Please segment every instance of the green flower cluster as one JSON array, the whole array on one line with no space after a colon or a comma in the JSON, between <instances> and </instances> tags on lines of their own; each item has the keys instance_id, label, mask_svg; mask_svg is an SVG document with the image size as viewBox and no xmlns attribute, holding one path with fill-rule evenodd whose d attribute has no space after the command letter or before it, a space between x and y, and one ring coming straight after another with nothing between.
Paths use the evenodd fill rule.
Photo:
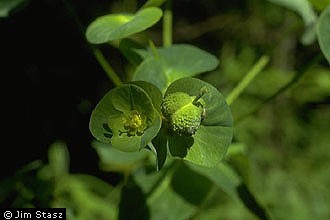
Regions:
<instances>
[{"instance_id":1,"label":"green flower cluster","mask_svg":"<svg viewBox=\"0 0 330 220\"><path fill-rule=\"evenodd\" d=\"M177 92L168 95L163 101L161 108L163 114L169 123L170 128L177 134L182 135L189 136L195 134L200 126L203 116L205 113L205 104L204 99L193 96L191 96L186 93L181 92Z\"/></svg>"}]
</instances>

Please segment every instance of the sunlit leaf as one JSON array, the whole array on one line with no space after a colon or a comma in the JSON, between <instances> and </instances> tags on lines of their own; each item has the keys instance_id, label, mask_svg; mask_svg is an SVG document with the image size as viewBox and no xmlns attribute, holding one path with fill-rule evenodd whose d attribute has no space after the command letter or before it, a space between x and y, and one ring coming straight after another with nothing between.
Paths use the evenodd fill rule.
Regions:
<instances>
[{"instance_id":1,"label":"sunlit leaf","mask_svg":"<svg viewBox=\"0 0 330 220\"><path fill-rule=\"evenodd\" d=\"M142 7L142 8L153 7L158 7L162 5L166 0L148 0Z\"/></svg>"},{"instance_id":2,"label":"sunlit leaf","mask_svg":"<svg viewBox=\"0 0 330 220\"><path fill-rule=\"evenodd\" d=\"M139 11L135 14L113 14L102 16L93 21L88 27L86 33L86 37L89 42L94 44L98 44L105 43L109 41L124 38L136 33L143 31L155 24L161 18L162 14L161 9L154 7L150 7Z\"/></svg>"}]
</instances>

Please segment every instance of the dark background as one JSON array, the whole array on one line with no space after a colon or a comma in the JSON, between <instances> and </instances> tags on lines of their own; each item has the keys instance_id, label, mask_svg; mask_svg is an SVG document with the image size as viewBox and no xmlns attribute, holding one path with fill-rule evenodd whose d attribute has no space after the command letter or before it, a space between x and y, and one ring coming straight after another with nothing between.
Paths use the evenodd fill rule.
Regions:
<instances>
[{"instance_id":1,"label":"dark background","mask_svg":"<svg viewBox=\"0 0 330 220\"><path fill-rule=\"evenodd\" d=\"M71 159L71 170L75 172L98 173L96 152L89 146L92 138L88 128L90 110L99 97L98 82L107 82L109 90L112 85L92 55L79 28L74 21L62 1L31 1L27 6L9 17L0 20L0 31L2 62L2 74L5 78L3 88L5 88L3 94L5 98L2 102L2 108L6 110L4 116L6 124L3 128L5 132L1 149L1 178L12 175L16 169L33 160L39 159L46 160L49 145L57 140L62 140L67 143ZM78 109L85 103L86 108L82 110Z\"/></svg>"},{"instance_id":2,"label":"dark background","mask_svg":"<svg viewBox=\"0 0 330 220\"><path fill-rule=\"evenodd\" d=\"M95 59L84 37L85 27L98 16L109 13L112 1L55 1L29 1L13 12L9 17L0 19L1 64L2 68L1 73L4 78L2 107L5 111L3 128L4 132L0 155L1 179L13 175L16 170L27 163L38 159L47 160L47 151L50 144L57 140L63 140L68 146L71 159L71 171L88 173L98 176L102 175L98 169L96 152L89 146L92 138L88 128L89 118L92 109L105 92L113 87L111 82ZM190 9L186 10L187 1L175 2L174 9L175 19L184 18L190 22L194 22L205 19L222 8L226 9L244 7L244 1L189 1ZM105 50L106 55L111 58L111 63L119 73L123 73L124 60L116 50ZM215 50L212 39L205 36L198 39L197 43L204 42L204 47ZM138 1L136 6L141 6L145 1ZM181 39L189 44L189 39ZM109 174L104 174L106 179Z\"/></svg>"}]
</instances>

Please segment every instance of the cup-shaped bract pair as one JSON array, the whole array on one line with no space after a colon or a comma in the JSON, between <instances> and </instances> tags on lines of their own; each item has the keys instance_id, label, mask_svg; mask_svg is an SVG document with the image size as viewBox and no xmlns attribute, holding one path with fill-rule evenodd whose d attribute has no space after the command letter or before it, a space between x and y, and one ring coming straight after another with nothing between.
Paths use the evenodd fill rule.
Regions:
<instances>
[{"instance_id":1,"label":"cup-shaped bract pair","mask_svg":"<svg viewBox=\"0 0 330 220\"><path fill-rule=\"evenodd\" d=\"M170 152L174 156L180 157L197 164L207 166L214 166L218 164L225 154L231 142L233 134L233 121L230 109L225 99L217 89L208 83L195 78L183 78L173 82L166 90L161 109L164 117L166 118L168 130L168 137L167 139Z\"/></svg>"},{"instance_id":2,"label":"cup-shaped bract pair","mask_svg":"<svg viewBox=\"0 0 330 220\"><path fill-rule=\"evenodd\" d=\"M157 167L160 169L166 160L168 147L172 156L179 157L199 165L212 167L217 165L221 160L225 154L231 142L233 134L233 122L231 112L224 98L218 90L211 85L201 80L193 78L183 78L173 82L167 89L163 98L159 89L155 86L147 82L140 81L122 85L108 92L93 110L90 122L90 129L94 137L101 142L105 143L109 143L114 147L123 151L137 151L147 146L154 151L158 163Z\"/></svg>"},{"instance_id":3,"label":"cup-shaped bract pair","mask_svg":"<svg viewBox=\"0 0 330 220\"><path fill-rule=\"evenodd\" d=\"M123 151L137 151L146 146L157 134L161 126L161 116L159 110L159 105L157 100L161 100L161 95L159 90L149 83L143 82L137 82L129 84L124 84L109 91L96 106L92 113L90 121L90 129L94 137L98 140L104 143L109 143L116 148Z\"/></svg>"}]
</instances>

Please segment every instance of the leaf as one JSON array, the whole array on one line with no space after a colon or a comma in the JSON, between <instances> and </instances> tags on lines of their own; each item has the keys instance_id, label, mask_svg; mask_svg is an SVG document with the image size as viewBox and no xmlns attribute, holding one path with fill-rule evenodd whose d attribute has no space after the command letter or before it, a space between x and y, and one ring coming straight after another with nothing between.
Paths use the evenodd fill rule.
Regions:
<instances>
[{"instance_id":1,"label":"leaf","mask_svg":"<svg viewBox=\"0 0 330 220\"><path fill-rule=\"evenodd\" d=\"M211 189L213 184L207 177L196 172L195 172L182 162L174 173L172 178L171 185L172 189L186 201L191 204L198 206L202 204L204 200L207 196Z\"/></svg>"},{"instance_id":2,"label":"leaf","mask_svg":"<svg viewBox=\"0 0 330 220\"><path fill-rule=\"evenodd\" d=\"M113 187L108 183L96 177L91 175L81 174L71 174L70 176L78 181L83 183L86 185L86 189L93 192L98 195L106 197L110 194L108 193L114 191L114 187ZM112 198L106 198L116 203L120 202L118 201L113 200L113 198Z\"/></svg>"},{"instance_id":3,"label":"leaf","mask_svg":"<svg viewBox=\"0 0 330 220\"><path fill-rule=\"evenodd\" d=\"M165 164L167 156L167 145L166 130L165 132L163 128L161 128L157 136L152 140L152 144L153 144L156 156L156 167L158 171L163 168L163 167Z\"/></svg>"},{"instance_id":4,"label":"leaf","mask_svg":"<svg viewBox=\"0 0 330 220\"><path fill-rule=\"evenodd\" d=\"M322 11L323 10L330 4L330 0L309 0L314 7L318 10Z\"/></svg>"},{"instance_id":5,"label":"leaf","mask_svg":"<svg viewBox=\"0 0 330 220\"><path fill-rule=\"evenodd\" d=\"M330 4L321 14L317 23L317 34L318 40L321 50L328 61L330 65L330 62L330 18Z\"/></svg>"},{"instance_id":6,"label":"leaf","mask_svg":"<svg viewBox=\"0 0 330 220\"><path fill-rule=\"evenodd\" d=\"M317 18L317 16L310 3L308 0L267 0L275 4L296 12L297 14L301 16L305 24L305 30L300 39L301 43L305 45L309 45L313 43L314 42L316 38L315 27L315 22Z\"/></svg>"},{"instance_id":7,"label":"leaf","mask_svg":"<svg viewBox=\"0 0 330 220\"><path fill-rule=\"evenodd\" d=\"M316 15L308 0L267 0L277 5L279 5L288 9L294 11L299 14L302 18L306 26L307 26L313 23L316 19Z\"/></svg>"},{"instance_id":8,"label":"leaf","mask_svg":"<svg viewBox=\"0 0 330 220\"><path fill-rule=\"evenodd\" d=\"M0 3L0 17L8 17L11 11L13 10L22 4L25 0L1 0Z\"/></svg>"},{"instance_id":9,"label":"leaf","mask_svg":"<svg viewBox=\"0 0 330 220\"><path fill-rule=\"evenodd\" d=\"M189 139L185 137L179 138L170 138L169 147L171 152L182 152L175 155L197 164L210 167L215 166L219 163L224 156L231 142L233 134L233 121L230 109L226 103L225 99L218 90L211 85L201 80L193 78L183 78L172 83L168 88L165 94L165 98L169 94L177 92L183 92L188 94L191 96L198 96L202 88L207 89L207 92L202 97L205 102L205 117L195 135L192 135L193 140L181 140L182 138Z\"/></svg>"},{"instance_id":10,"label":"leaf","mask_svg":"<svg viewBox=\"0 0 330 220\"><path fill-rule=\"evenodd\" d=\"M116 149L109 144L102 143L97 141L93 141L92 144L93 147L96 151L100 159L100 168L105 171L112 171L116 172L129 173L139 167L147 159L150 154L151 153L146 150L142 149L141 151L131 152L124 152Z\"/></svg>"},{"instance_id":11,"label":"leaf","mask_svg":"<svg viewBox=\"0 0 330 220\"><path fill-rule=\"evenodd\" d=\"M119 220L132 219L150 219L150 215L148 207L146 203L146 196L144 195L142 190L140 186L136 184L133 178L129 178L126 185L123 188L121 192L121 198L119 206L119 213L118 218Z\"/></svg>"},{"instance_id":12,"label":"leaf","mask_svg":"<svg viewBox=\"0 0 330 220\"><path fill-rule=\"evenodd\" d=\"M149 96L150 97L155 108L160 112L161 112L160 107L162 100L162 94L158 88L152 84L144 81L133 81L135 82L130 82L130 84L133 84L138 86L144 90Z\"/></svg>"},{"instance_id":13,"label":"leaf","mask_svg":"<svg viewBox=\"0 0 330 220\"><path fill-rule=\"evenodd\" d=\"M300 42L304 45L311 45L316 39L316 24L315 22L311 24L305 28L305 30L300 39Z\"/></svg>"},{"instance_id":14,"label":"leaf","mask_svg":"<svg viewBox=\"0 0 330 220\"><path fill-rule=\"evenodd\" d=\"M132 40L128 39L123 39L120 41L119 48L119 49L123 55L127 58L130 63L136 66L137 66L142 62L142 58L139 55L139 54L134 50L144 48L136 42Z\"/></svg>"},{"instance_id":15,"label":"leaf","mask_svg":"<svg viewBox=\"0 0 330 220\"><path fill-rule=\"evenodd\" d=\"M252 213L259 217L259 219L266 219L264 220L270 219L269 215L264 207L258 202L256 198L253 194L248 188L242 180L232 168L225 163L222 163L215 167L204 167L189 163L186 163L190 169L191 168L194 171L209 178L216 185L230 196L234 201L239 202L244 204L247 209Z\"/></svg>"},{"instance_id":16,"label":"leaf","mask_svg":"<svg viewBox=\"0 0 330 220\"><path fill-rule=\"evenodd\" d=\"M129 36L134 34L145 30L153 25L158 22L162 15L161 9L154 7L150 7L139 11L135 14L112 14L99 17L95 20L87 27L86 36L87 40L91 43L96 44L101 44L110 41L128 37Z\"/></svg>"},{"instance_id":17,"label":"leaf","mask_svg":"<svg viewBox=\"0 0 330 220\"><path fill-rule=\"evenodd\" d=\"M117 219L118 211L116 206L116 202L109 195L111 191L106 194L99 189L95 188L100 186L107 187L103 189L111 190L112 187L104 182L95 178L96 177L77 175L70 175L60 179L56 184L56 185L53 197L54 197L53 207L65 207L67 210L67 215L71 217L70 219L79 219L83 220L94 219Z\"/></svg>"},{"instance_id":18,"label":"leaf","mask_svg":"<svg viewBox=\"0 0 330 220\"><path fill-rule=\"evenodd\" d=\"M90 129L94 137L101 142L106 143L111 143L114 148L125 151L136 151L146 146L157 134L161 126L161 117L159 113L152 104L152 101L148 94L141 88L135 85L129 84L125 84L110 91L104 96L95 108L92 113L90 121Z\"/></svg>"},{"instance_id":19,"label":"leaf","mask_svg":"<svg viewBox=\"0 0 330 220\"><path fill-rule=\"evenodd\" d=\"M168 167L166 167L159 172L155 173L139 172L134 173L134 178L141 188L146 196L151 220L155 219L178 220L191 219L200 207L210 191L212 186L211 181L204 176L198 173L193 171L183 163L180 161L175 161Z\"/></svg>"},{"instance_id":20,"label":"leaf","mask_svg":"<svg viewBox=\"0 0 330 220\"><path fill-rule=\"evenodd\" d=\"M194 76L200 73L212 70L218 66L219 62L217 58L211 54L196 47L191 45L180 44L176 45L173 45L169 47L157 48L156 53L151 50L145 51L140 50L136 51L145 59L138 67L133 77L133 80L140 80L149 82L157 86L162 92L174 81L181 78L185 77Z\"/></svg>"},{"instance_id":21,"label":"leaf","mask_svg":"<svg viewBox=\"0 0 330 220\"><path fill-rule=\"evenodd\" d=\"M69 154L65 143L63 142L58 142L60 141L53 143L50 147L48 153L49 163L51 170L52 173L53 171L53 176L58 177L60 177L64 175L69 173Z\"/></svg>"},{"instance_id":22,"label":"leaf","mask_svg":"<svg viewBox=\"0 0 330 220\"><path fill-rule=\"evenodd\" d=\"M236 189L241 184L241 180L239 176L225 163L221 163L215 167L205 167L194 164L190 162L186 162L187 166L194 171L209 178L211 181L226 193L230 196L230 198L237 202L240 202L240 199Z\"/></svg>"},{"instance_id":23,"label":"leaf","mask_svg":"<svg viewBox=\"0 0 330 220\"><path fill-rule=\"evenodd\" d=\"M241 143L232 143L229 148L226 156L226 160L236 172L241 177L243 182L247 183L249 186L250 168L250 161L247 154L247 148L245 144Z\"/></svg>"}]
</instances>

